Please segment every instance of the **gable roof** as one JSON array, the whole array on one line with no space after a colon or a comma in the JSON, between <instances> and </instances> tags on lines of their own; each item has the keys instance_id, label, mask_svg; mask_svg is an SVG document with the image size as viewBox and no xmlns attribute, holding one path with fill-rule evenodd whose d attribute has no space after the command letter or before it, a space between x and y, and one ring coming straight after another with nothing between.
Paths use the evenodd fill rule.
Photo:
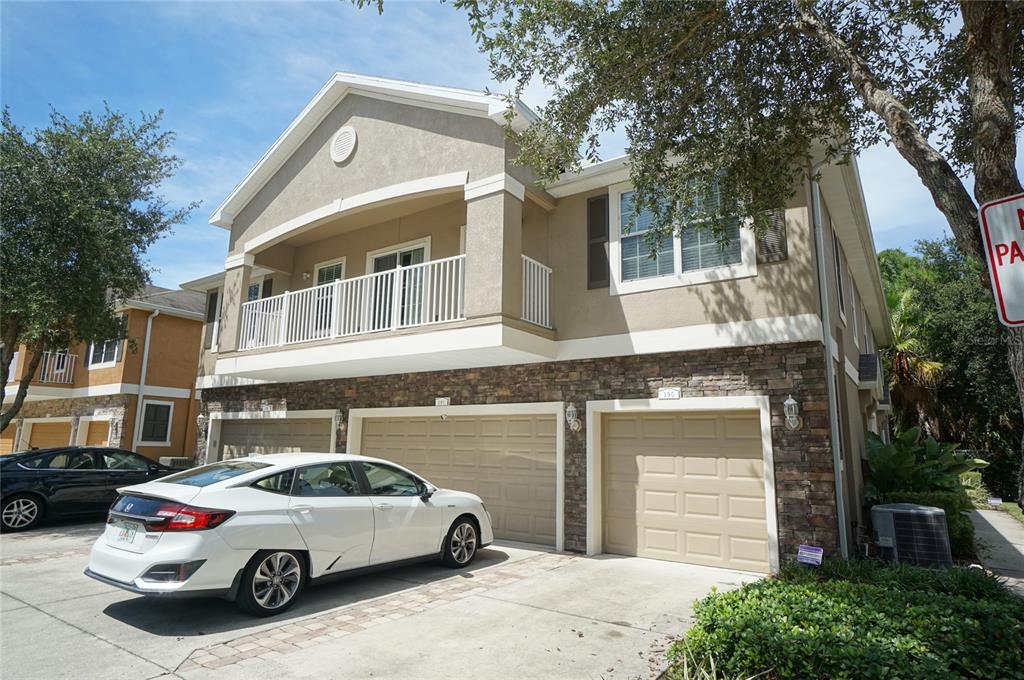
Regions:
<instances>
[{"instance_id":1,"label":"gable roof","mask_svg":"<svg viewBox=\"0 0 1024 680\"><path fill-rule=\"evenodd\" d=\"M344 72L336 72L291 123L246 176L209 217L209 223L229 230L235 217L308 137L345 96L353 94L478 117L490 118L496 125L504 126L509 104L508 98L482 92ZM513 129L522 129L536 121L538 116L517 98L513 104Z\"/></svg>"},{"instance_id":2,"label":"gable roof","mask_svg":"<svg viewBox=\"0 0 1024 680\"><path fill-rule=\"evenodd\" d=\"M164 313L182 317L201 320L205 318L205 295L194 291L178 289L174 290L151 285L145 287L139 294L125 301L121 306L125 308L133 308L151 311L159 310Z\"/></svg>"}]
</instances>

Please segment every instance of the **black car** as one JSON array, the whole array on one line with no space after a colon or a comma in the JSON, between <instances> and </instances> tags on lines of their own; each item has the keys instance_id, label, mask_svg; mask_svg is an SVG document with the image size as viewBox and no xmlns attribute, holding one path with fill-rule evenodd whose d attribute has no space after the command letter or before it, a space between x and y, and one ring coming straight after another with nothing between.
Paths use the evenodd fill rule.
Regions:
<instances>
[{"instance_id":1,"label":"black car","mask_svg":"<svg viewBox=\"0 0 1024 680\"><path fill-rule=\"evenodd\" d=\"M5 532L26 530L36 525L45 517L97 514L105 513L117 497L117 488L153 480L176 471L131 451L101 447L62 447L19 452L0 457L0 529Z\"/></svg>"}]
</instances>

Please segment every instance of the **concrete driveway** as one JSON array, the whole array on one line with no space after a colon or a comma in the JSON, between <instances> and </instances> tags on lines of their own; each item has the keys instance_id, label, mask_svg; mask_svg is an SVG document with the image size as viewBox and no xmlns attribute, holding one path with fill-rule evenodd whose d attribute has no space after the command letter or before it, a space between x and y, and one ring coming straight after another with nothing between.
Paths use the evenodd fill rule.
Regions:
<instances>
[{"instance_id":1,"label":"concrete driveway","mask_svg":"<svg viewBox=\"0 0 1024 680\"><path fill-rule=\"evenodd\" d=\"M351 678L651 678L664 669L664 649L689 626L692 603L715 587L729 590L757 577L732 571L613 556L589 558L514 544L497 545L482 551L470 569L456 572L433 564L414 565L307 588L298 604L281 617L254 620L239 613L232 603L219 600L152 600L111 588L82 576L90 545L103 526L92 522L48 527L0 538L0 676L7 678L104 678Z\"/></svg>"}]
</instances>

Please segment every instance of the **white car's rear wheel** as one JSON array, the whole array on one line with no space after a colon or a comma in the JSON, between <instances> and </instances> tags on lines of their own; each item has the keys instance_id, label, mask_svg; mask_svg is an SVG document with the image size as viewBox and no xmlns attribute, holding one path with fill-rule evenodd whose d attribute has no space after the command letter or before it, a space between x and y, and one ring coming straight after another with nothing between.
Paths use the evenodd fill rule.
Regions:
<instances>
[{"instance_id":1,"label":"white car's rear wheel","mask_svg":"<svg viewBox=\"0 0 1024 680\"><path fill-rule=\"evenodd\" d=\"M479 541L476 523L468 517L461 517L451 527L446 537L442 555L442 560L446 566L454 568L464 567L471 563L476 554Z\"/></svg>"},{"instance_id":2,"label":"white car's rear wheel","mask_svg":"<svg viewBox=\"0 0 1024 680\"><path fill-rule=\"evenodd\" d=\"M262 551L256 554L244 571L238 595L238 604L246 612L260 616L269 616L285 611L294 603L302 589L305 581L305 559L294 551Z\"/></svg>"}]
</instances>

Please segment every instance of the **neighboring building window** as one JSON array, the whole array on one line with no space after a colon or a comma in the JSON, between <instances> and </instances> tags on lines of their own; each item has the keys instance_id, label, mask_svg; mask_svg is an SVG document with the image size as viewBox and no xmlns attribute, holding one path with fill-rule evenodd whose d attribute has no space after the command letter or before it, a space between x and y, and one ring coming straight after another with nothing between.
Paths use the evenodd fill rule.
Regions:
<instances>
[{"instance_id":1,"label":"neighboring building window","mask_svg":"<svg viewBox=\"0 0 1024 680\"><path fill-rule=\"evenodd\" d=\"M116 362L118 345L120 344L120 340L110 340L105 342L93 343L90 347L90 366L95 367L101 364L112 364Z\"/></svg>"},{"instance_id":2,"label":"neighboring building window","mask_svg":"<svg viewBox=\"0 0 1024 680\"><path fill-rule=\"evenodd\" d=\"M645 235L653 226L654 214L646 209L634 216L634 206L635 192L629 191L621 194L619 204L621 239L621 281L629 281L674 274L672 237L668 235L661 237L657 244L655 256L651 257L651 246ZM635 223L631 223L635 216Z\"/></svg>"},{"instance_id":3,"label":"neighboring building window","mask_svg":"<svg viewBox=\"0 0 1024 680\"><path fill-rule=\"evenodd\" d=\"M832 231L833 239L836 283L840 314L845 318L845 298L843 280L843 253L837 236L834 230Z\"/></svg>"},{"instance_id":4,"label":"neighboring building window","mask_svg":"<svg viewBox=\"0 0 1024 680\"><path fill-rule=\"evenodd\" d=\"M144 403L142 428L140 441L144 444L169 444L170 438L170 432L173 404L169 402L148 402Z\"/></svg>"},{"instance_id":5,"label":"neighboring building window","mask_svg":"<svg viewBox=\"0 0 1024 680\"><path fill-rule=\"evenodd\" d=\"M320 285L344 278L344 258L338 260L320 264L316 266L316 285Z\"/></svg>"}]
</instances>

